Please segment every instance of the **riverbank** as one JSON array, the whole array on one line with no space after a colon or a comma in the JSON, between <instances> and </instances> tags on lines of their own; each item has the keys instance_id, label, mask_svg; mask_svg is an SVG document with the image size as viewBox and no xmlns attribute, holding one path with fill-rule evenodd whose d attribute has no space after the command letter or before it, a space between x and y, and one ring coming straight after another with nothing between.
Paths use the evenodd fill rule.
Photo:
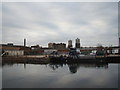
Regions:
<instances>
[{"instance_id":1,"label":"riverbank","mask_svg":"<svg viewBox=\"0 0 120 90\"><path fill-rule=\"evenodd\" d=\"M48 57L38 56L18 56L10 57L12 56L8 56L6 57L2 57L2 64L7 63L22 63L35 64L48 64L50 61Z\"/></svg>"},{"instance_id":2,"label":"riverbank","mask_svg":"<svg viewBox=\"0 0 120 90\"><path fill-rule=\"evenodd\" d=\"M58 57L54 57L50 58L49 56L45 55L27 55L25 56L10 56L2 57L2 64L7 63L19 63L34 64L47 64L51 62L54 63L54 62L61 63L61 62L64 63L76 63L74 62L81 63L102 63L100 62L105 63L103 62L107 63L105 62L110 63L120 63L120 56L118 55L101 56L95 56L97 57L93 56L95 57L89 56L82 56L79 58L75 59L67 57L68 58L61 57L63 58Z\"/></svg>"}]
</instances>

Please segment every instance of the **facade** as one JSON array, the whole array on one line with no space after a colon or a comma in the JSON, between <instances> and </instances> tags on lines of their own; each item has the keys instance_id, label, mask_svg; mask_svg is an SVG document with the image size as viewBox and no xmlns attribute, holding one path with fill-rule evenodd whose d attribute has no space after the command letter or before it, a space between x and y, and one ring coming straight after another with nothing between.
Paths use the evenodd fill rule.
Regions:
<instances>
[{"instance_id":1,"label":"facade","mask_svg":"<svg viewBox=\"0 0 120 90\"><path fill-rule=\"evenodd\" d=\"M44 54L47 55L53 54L53 52L57 52L57 50L55 49L44 49Z\"/></svg>"},{"instance_id":2,"label":"facade","mask_svg":"<svg viewBox=\"0 0 120 90\"><path fill-rule=\"evenodd\" d=\"M80 39L77 38L75 43L75 47L78 48L80 48Z\"/></svg>"},{"instance_id":3,"label":"facade","mask_svg":"<svg viewBox=\"0 0 120 90\"><path fill-rule=\"evenodd\" d=\"M54 43L48 43L48 48L57 49L65 49L66 48L66 44L62 43L56 43L58 44Z\"/></svg>"},{"instance_id":4,"label":"facade","mask_svg":"<svg viewBox=\"0 0 120 90\"><path fill-rule=\"evenodd\" d=\"M38 45L35 45L30 47L32 48L30 49L34 50L37 49L35 50L39 49L43 48Z\"/></svg>"},{"instance_id":5,"label":"facade","mask_svg":"<svg viewBox=\"0 0 120 90\"><path fill-rule=\"evenodd\" d=\"M53 43L48 43L48 48L53 48Z\"/></svg>"},{"instance_id":6,"label":"facade","mask_svg":"<svg viewBox=\"0 0 120 90\"><path fill-rule=\"evenodd\" d=\"M69 40L68 43L68 48L72 48L72 40Z\"/></svg>"},{"instance_id":7,"label":"facade","mask_svg":"<svg viewBox=\"0 0 120 90\"><path fill-rule=\"evenodd\" d=\"M44 54L47 55L60 55L64 56L69 54L69 49L65 48L67 49L51 49L47 48L49 49L44 49Z\"/></svg>"},{"instance_id":8,"label":"facade","mask_svg":"<svg viewBox=\"0 0 120 90\"><path fill-rule=\"evenodd\" d=\"M9 56L20 56L24 55L24 51L22 50L5 50L5 53Z\"/></svg>"},{"instance_id":9,"label":"facade","mask_svg":"<svg viewBox=\"0 0 120 90\"><path fill-rule=\"evenodd\" d=\"M71 51L67 48L65 49L58 49L58 54L64 56L69 55L69 51Z\"/></svg>"}]
</instances>

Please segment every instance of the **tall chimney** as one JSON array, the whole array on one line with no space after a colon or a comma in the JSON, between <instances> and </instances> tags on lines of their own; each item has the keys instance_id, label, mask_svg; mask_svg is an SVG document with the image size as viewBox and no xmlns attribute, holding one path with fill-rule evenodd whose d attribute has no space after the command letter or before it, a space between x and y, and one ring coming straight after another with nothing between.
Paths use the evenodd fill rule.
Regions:
<instances>
[{"instance_id":1,"label":"tall chimney","mask_svg":"<svg viewBox=\"0 0 120 90\"><path fill-rule=\"evenodd\" d=\"M24 39L24 47L26 47L26 39Z\"/></svg>"}]
</instances>

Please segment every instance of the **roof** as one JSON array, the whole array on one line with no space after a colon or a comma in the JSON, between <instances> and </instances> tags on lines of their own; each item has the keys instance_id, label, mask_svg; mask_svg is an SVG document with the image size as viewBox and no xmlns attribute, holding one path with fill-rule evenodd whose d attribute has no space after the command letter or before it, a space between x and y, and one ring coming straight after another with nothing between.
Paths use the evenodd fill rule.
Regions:
<instances>
[{"instance_id":1,"label":"roof","mask_svg":"<svg viewBox=\"0 0 120 90\"><path fill-rule=\"evenodd\" d=\"M30 47L26 47L19 45L10 45L4 44L0 44L0 49L7 50L19 50L30 49Z\"/></svg>"},{"instance_id":2,"label":"roof","mask_svg":"<svg viewBox=\"0 0 120 90\"><path fill-rule=\"evenodd\" d=\"M8 46L0 46L0 49L5 50L20 50L20 47L16 47Z\"/></svg>"}]
</instances>

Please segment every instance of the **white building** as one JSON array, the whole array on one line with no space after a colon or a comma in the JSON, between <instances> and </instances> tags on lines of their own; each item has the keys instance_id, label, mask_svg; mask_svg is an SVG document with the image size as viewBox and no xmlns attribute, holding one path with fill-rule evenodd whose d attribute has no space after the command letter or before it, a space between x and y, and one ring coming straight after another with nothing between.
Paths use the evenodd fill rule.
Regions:
<instances>
[{"instance_id":1,"label":"white building","mask_svg":"<svg viewBox=\"0 0 120 90\"><path fill-rule=\"evenodd\" d=\"M5 53L9 56L20 56L24 55L24 51L22 50L5 50Z\"/></svg>"},{"instance_id":2,"label":"white building","mask_svg":"<svg viewBox=\"0 0 120 90\"><path fill-rule=\"evenodd\" d=\"M57 51L56 49L46 49L43 51L45 52L43 53L48 55L54 52L58 52Z\"/></svg>"},{"instance_id":3,"label":"white building","mask_svg":"<svg viewBox=\"0 0 120 90\"><path fill-rule=\"evenodd\" d=\"M7 45L2 45L1 44L0 49L2 52L1 56L5 55L12 56L20 56L24 55L24 50L20 50L20 47L16 47Z\"/></svg>"}]
</instances>

